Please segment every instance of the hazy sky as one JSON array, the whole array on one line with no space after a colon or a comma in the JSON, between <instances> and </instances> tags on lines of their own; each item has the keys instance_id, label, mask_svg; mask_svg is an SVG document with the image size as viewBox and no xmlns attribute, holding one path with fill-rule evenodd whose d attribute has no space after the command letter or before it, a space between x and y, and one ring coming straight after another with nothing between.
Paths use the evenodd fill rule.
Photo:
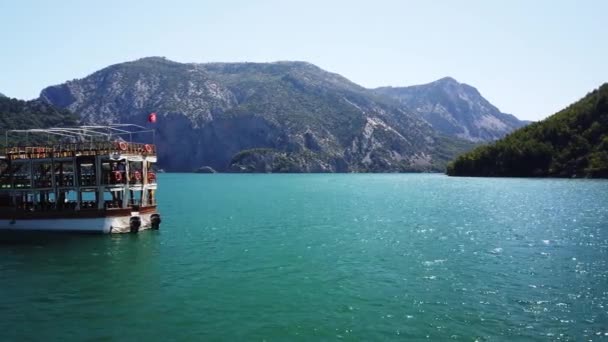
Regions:
<instances>
[{"instance_id":1,"label":"hazy sky","mask_svg":"<svg viewBox=\"0 0 608 342\"><path fill-rule=\"evenodd\" d=\"M381 1L315 1L269 1L126 1L48 1L0 0L0 30L2 37L0 52L0 91L9 96L27 99L34 98L46 86L85 76L108 65L148 56L163 56L179 62L304 60L341 75L366 87L401 86L426 83L448 75L474 86L489 100L504 112L512 113L523 119L540 119L552 114L608 80L608 27L606 20L608 1L483 0L477 1Z\"/></svg>"}]
</instances>

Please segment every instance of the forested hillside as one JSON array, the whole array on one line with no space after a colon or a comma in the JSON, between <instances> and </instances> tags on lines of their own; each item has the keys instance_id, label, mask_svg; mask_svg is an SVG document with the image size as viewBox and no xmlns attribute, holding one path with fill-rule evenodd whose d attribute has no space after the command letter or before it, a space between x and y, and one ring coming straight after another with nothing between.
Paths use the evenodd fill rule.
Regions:
<instances>
[{"instance_id":1,"label":"forested hillside","mask_svg":"<svg viewBox=\"0 0 608 342\"><path fill-rule=\"evenodd\" d=\"M68 110L60 109L40 100L26 101L4 97L0 97L0 138L0 144L5 145L5 134L7 130L16 129L43 128L55 126L72 126L78 124L78 117ZM15 143L20 142L25 142L25 135L9 134L9 142ZM45 139L48 137L40 136L32 136L30 141L33 142L37 139Z\"/></svg>"},{"instance_id":2,"label":"forested hillside","mask_svg":"<svg viewBox=\"0 0 608 342\"><path fill-rule=\"evenodd\" d=\"M545 176L560 177L608 177L608 82L569 107L544 120L518 130L493 144L480 147L460 156L453 162L448 165L447 174L455 176L496 176L541 177Z\"/></svg>"}]
</instances>

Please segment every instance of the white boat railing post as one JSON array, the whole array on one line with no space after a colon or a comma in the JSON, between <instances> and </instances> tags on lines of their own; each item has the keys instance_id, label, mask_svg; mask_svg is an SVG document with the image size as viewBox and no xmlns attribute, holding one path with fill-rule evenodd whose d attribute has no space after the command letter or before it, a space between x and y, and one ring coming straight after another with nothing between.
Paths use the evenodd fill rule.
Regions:
<instances>
[{"instance_id":1,"label":"white boat railing post","mask_svg":"<svg viewBox=\"0 0 608 342\"><path fill-rule=\"evenodd\" d=\"M96 184L95 182L98 200L97 207L99 210L103 210L105 207L104 190L104 186L102 183L102 155L97 155L95 158L95 164Z\"/></svg>"},{"instance_id":2,"label":"white boat railing post","mask_svg":"<svg viewBox=\"0 0 608 342\"><path fill-rule=\"evenodd\" d=\"M82 202L82 195L80 189L80 183L78 177L78 166L76 154L74 151L73 164L73 177L72 184L76 192L76 205L75 209L80 211L81 200Z\"/></svg>"},{"instance_id":3,"label":"white boat railing post","mask_svg":"<svg viewBox=\"0 0 608 342\"><path fill-rule=\"evenodd\" d=\"M56 180L55 167L55 163L54 152L51 156L51 168L50 172L51 176L51 187L54 194L54 200L55 206L54 210L57 210L58 205L57 200L58 202L58 194Z\"/></svg>"},{"instance_id":4,"label":"white boat railing post","mask_svg":"<svg viewBox=\"0 0 608 342\"><path fill-rule=\"evenodd\" d=\"M147 206L148 204L147 195L148 179L147 156L143 158L142 165L142 188L140 198L140 202L141 200L140 206Z\"/></svg>"},{"instance_id":5,"label":"white boat railing post","mask_svg":"<svg viewBox=\"0 0 608 342\"><path fill-rule=\"evenodd\" d=\"M130 179L129 174L130 174L128 158L124 157L123 158L125 161L125 179L123 189L123 198L124 196L123 204L122 208L126 208L128 207L131 200L130 191L129 192Z\"/></svg>"},{"instance_id":6,"label":"white boat railing post","mask_svg":"<svg viewBox=\"0 0 608 342\"><path fill-rule=\"evenodd\" d=\"M29 167L29 175L30 185L30 189L33 189L34 187L34 178L33 167L33 163L32 159L29 159L28 165Z\"/></svg>"}]
</instances>

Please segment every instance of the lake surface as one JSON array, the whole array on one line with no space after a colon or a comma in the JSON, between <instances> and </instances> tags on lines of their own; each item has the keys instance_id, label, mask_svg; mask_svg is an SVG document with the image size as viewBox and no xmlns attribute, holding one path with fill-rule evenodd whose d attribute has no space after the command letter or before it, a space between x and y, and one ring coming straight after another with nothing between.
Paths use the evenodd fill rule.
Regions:
<instances>
[{"instance_id":1,"label":"lake surface","mask_svg":"<svg viewBox=\"0 0 608 342\"><path fill-rule=\"evenodd\" d=\"M163 221L160 231L147 231L134 235L90 236L60 235L4 238L0 246L0 340L99 340L132 339L165 341L170 340L413 340L608 340L608 182L599 180L555 180L451 178L440 175L397 174L311 175L242 175L162 174L160 178L159 202Z\"/></svg>"}]
</instances>

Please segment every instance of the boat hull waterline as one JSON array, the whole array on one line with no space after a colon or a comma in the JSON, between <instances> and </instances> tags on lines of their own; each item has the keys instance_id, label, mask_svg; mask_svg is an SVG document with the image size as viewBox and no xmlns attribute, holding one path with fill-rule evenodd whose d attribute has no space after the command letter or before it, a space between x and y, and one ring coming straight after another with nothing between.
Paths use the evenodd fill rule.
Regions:
<instances>
[{"instance_id":1,"label":"boat hull waterline","mask_svg":"<svg viewBox=\"0 0 608 342\"><path fill-rule=\"evenodd\" d=\"M66 218L28 219L0 219L0 231L34 231L65 232L100 233L102 234L113 233L127 233L131 232L130 221L132 216L119 216L115 217ZM137 214L141 221L141 225L138 229L139 231L151 228L152 224L151 216L155 213Z\"/></svg>"}]
</instances>

